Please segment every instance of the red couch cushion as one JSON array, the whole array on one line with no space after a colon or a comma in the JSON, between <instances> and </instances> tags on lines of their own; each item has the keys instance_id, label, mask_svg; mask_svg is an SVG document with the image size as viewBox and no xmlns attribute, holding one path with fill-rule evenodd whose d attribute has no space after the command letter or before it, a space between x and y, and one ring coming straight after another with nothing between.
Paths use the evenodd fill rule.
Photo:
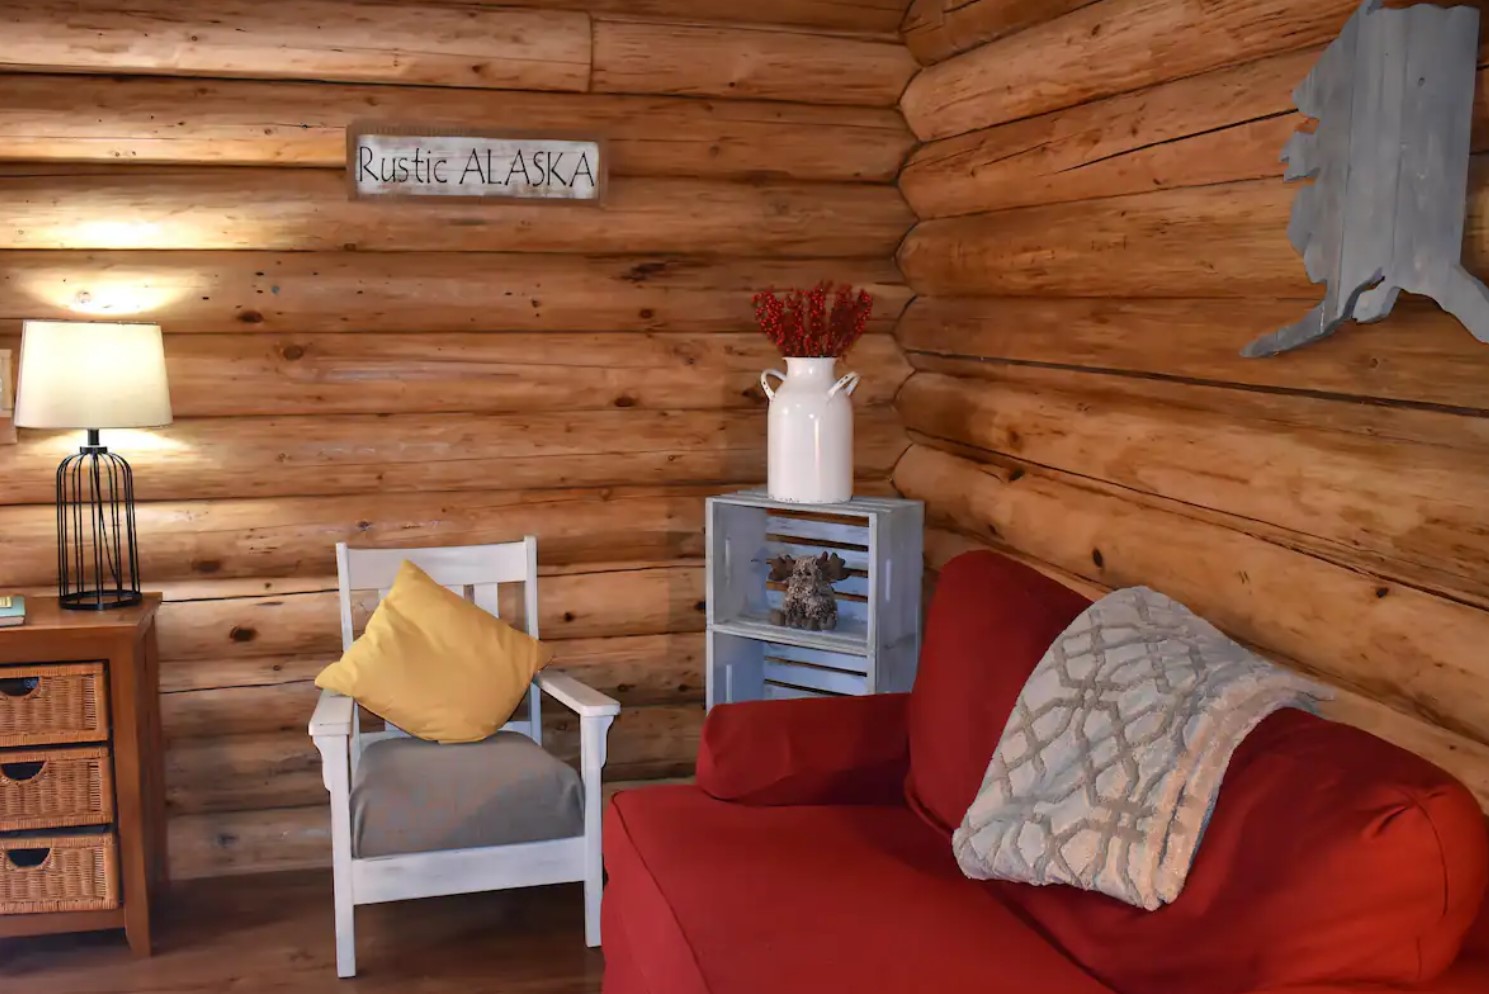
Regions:
<instances>
[{"instance_id":1,"label":"red couch cushion","mask_svg":"<svg viewBox=\"0 0 1489 994\"><path fill-rule=\"evenodd\" d=\"M1489 872L1489 845L1483 816L1468 790L1436 767L1367 733L1290 709L1264 720L1235 753L1184 891L1174 903L1150 913L1100 895L1062 887L1039 888L1007 883L984 884L1030 917L1064 951L1122 994L1227 994L1307 984L1350 983L1416 984L1437 976L1451 963L1480 904Z\"/></svg>"},{"instance_id":2,"label":"red couch cushion","mask_svg":"<svg viewBox=\"0 0 1489 994\"><path fill-rule=\"evenodd\" d=\"M624 969L606 983L606 994L819 994L830 991L871 991L877 994L964 994L975 991L1037 991L1041 994L1109 994L1108 990L1058 953L988 891L962 878L944 837L903 807L754 807L715 800L692 786L650 788L618 794L606 815L604 845L610 881L605 895L606 947L619 938Z\"/></svg>"},{"instance_id":3,"label":"red couch cushion","mask_svg":"<svg viewBox=\"0 0 1489 994\"><path fill-rule=\"evenodd\" d=\"M974 797L1021 688L1051 643L1090 603L1088 599L1028 567L991 552L971 552L958 557L943 567L930 605L918 671L909 704L910 773L906 783L908 800L934 824L949 832L959 825Z\"/></svg>"},{"instance_id":4,"label":"red couch cushion","mask_svg":"<svg viewBox=\"0 0 1489 994\"><path fill-rule=\"evenodd\" d=\"M712 797L756 805L809 804L899 804L908 763L905 693L853 697L744 702L715 706L704 723L697 764L697 785Z\"/></svg>"}]
</instances>

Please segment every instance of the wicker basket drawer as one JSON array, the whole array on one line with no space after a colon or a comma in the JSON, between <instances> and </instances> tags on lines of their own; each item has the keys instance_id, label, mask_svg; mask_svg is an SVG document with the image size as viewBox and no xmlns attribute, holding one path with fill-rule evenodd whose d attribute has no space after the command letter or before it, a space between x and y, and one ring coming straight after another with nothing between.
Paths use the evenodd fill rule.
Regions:
<instances>
[{"instance_id":1,"label":"wicker basket drawer","mask_svg":"<svg viewBox=\"0 0 1489 994\"><path fill-rule=\"evenodd\" d=\"M120 906L116 842L112 832L41 833L0 837L0 915L112 909Z\"/></svg>"},{"instance_id":2,"label":"wicker basket drawer","mask_svg":"<svg viewBox=\"0 0 1489 994\"><path fill-rule=\"evenodd\" d=\"M107 748L99 746L32 750L0 751L0 831L108 824L114 819L112 768Z\"/></svg>"},{"instance_id":3,"label":"wicker basket drawer","mask_svg":"<svg viewBox=\"0 0 1489 994\"><path fill-rule=\"evenodd\" d=\"M108 726L104 666L101 662L55 664L27 664L0 666L0 747L32 746L105 740L108 735Z\"/></svg>"}]
</instances>

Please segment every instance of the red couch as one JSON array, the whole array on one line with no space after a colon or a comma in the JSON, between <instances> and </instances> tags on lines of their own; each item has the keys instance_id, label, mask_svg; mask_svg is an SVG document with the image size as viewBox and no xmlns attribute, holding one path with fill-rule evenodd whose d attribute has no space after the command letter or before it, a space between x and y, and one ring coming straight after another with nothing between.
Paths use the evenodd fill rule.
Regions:
<instances>
[{"instance_id":1,"label":"red couch","mask_svg":"<svg viewBox=\"0 0 1489 994\"><path fill-rule=\"evenodd\" d=\"M1243 994L1262 991L1327 994L1405 987L1441 994L1489 994L1489 918L1478 918L1489 873L1489 845L1483 815L1466 789L1438 768L1369 734L1296 711L1279 712L1257 728L1236 754L1180 900L1153 913L1072 888L969 881L951 855L950 834L973 797L1020 687L1051 641L1088 601L1025 567L988 553L972 553L946 566L931 606L918 678L911 695L743 704L715 708L705 726L696 786L659 787L618 794L605 819L605 859L610 878L603 908L606 994L819 994L826 992L1026 994Z\"/></svg>"}]
</instances>

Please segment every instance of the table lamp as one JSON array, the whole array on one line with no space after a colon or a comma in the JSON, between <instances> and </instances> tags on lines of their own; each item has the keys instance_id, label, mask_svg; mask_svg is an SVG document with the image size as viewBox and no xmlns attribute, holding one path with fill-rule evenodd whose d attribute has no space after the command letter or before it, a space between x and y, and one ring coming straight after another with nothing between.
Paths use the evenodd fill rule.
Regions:
<instances>
[{"instance_id":1,"label":"table lamp","mask_svg":"<svg viewBox=\"0 0 1489 994\"><path fill-rule=\"evenodd\" d=\"M86 444L60 463L56 477L59 600L63 608L101 611L141 602L135 526L133 474L127 462L100 443L100 429L163 426L172 421L161 331L157 325L34 320L23 323L14 423L21 428L86 429Z\"/></svg>"}]
</instances>

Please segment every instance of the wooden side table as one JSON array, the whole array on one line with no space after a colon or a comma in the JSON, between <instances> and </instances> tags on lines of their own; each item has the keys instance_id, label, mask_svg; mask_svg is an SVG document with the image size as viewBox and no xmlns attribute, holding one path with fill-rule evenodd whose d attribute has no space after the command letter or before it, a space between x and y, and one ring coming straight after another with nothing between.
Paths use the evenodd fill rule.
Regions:
<instances>
[{"instance_id":1,"label":"wooden side table","mask_svg":"<svg viewBox=\"0 0 1489 994\"><path fill-rule=\"evenodd\" d=\"M146 956L151 952L150 902L168 884L162 735L160 722L155 615L162 599L156 593L135 607L99 612L62 610L53 597L28 597L26 622L22 626L0 629L0 679L23 671L24 665L103 662L107 689L107 720L96 734L83 733L51 741L90 742L107 747L114 785L113 824L117 845L121 904L115 909L0 915L0 938L123 928L133 953ZM35 744L46 745L44 733Z\"/></svg>"}]
</instances>

